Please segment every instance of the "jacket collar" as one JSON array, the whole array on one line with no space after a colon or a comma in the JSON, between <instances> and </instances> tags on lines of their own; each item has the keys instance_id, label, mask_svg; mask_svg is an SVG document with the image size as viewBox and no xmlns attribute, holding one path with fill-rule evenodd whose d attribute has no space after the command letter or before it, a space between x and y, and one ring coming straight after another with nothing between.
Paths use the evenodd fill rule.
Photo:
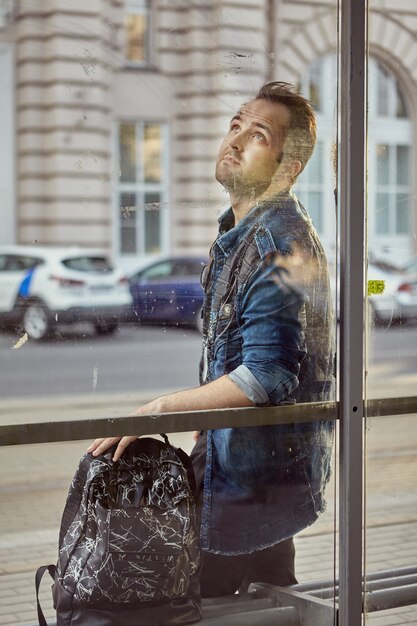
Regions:
<instances>
[{"instance_id":1,"label":"jacket collar","mask_svg":"<svg viewBox=\"0 0 417 626\"><path fill-rule=\"evenodd\" d=\"M235 247L258 220L261 215L268 209L284 202L290 198L295 199L290 189L286 190L252 208L244 218L235 226L234 223L234 216L231 206L218 218L219 226L219 233L217 238L212 247L219 247L225 256L229 255Z\"/></svg>"}]
</instances>

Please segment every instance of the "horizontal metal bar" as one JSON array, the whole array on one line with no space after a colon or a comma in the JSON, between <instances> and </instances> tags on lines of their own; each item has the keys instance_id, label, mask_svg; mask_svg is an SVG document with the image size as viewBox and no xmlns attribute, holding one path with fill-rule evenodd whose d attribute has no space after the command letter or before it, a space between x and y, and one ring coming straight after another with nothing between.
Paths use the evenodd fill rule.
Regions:
<instances>
[{"instance_id":1,"label":"horizontal metal bar","mask_svg":"<svg viewBox=\"0 0 417 626\"><path fill-rule=\"evenodd\" d=\"M411 584L417 585L417 574L411 574L407 576L386 578L371 581L368 577L364 591L371 592L378 590L390 589ZM337 599L339 592L339 587L338 582L332 582L332 583L318 587L307 592L312 596L324 599L334 598ZM417 594L416 596L416 602L417 600Z\"/></svg>"},{"instance_id":2,"label":"horizontal metal bar","mask_svg":"<svg viewBox=\"0 0 417 626\"><path fill-rule=\"evenodd\" d=\"M367 583L370 581L381 581L392 578L402 578L411 575L417 575L417 565L412 566L408 566L394 569L382 570L375 572L367 573L365 577ZM329 588L337 586L339 582L337 577L336 579L329 579L315 580L294 585L290 588L296 591L308 593L317 590Z\"/></svg>"},{"instance_id":3,"label":"horizontal metal bar","mask_svg":"<svg viewBox=\"0 0 417 626\"><path fill-rule=\"evenodd\" d=\"M246 613L240 613L233 615L224 614L217 617L209 618L203 618L199 625L204 626L301 626L301 619L297 610L293 607L274 607L276 608L263 609L245 614Z\"/></svg>"},{"instance_id":4,"label":"horizontal metal bar","mask_svg":"<svg viewBox=\"0 0 417 626\"><path fill-rule=\"evenodd\" d=\"M417 604L417 584L413 584L405 586L373 591L366 594L364 612L368 613Z\"/></svg>"},{"instance_id":5,"label":"horizontal metal bar","mask_svg":"<svg viewBox=\"0 0 417 626\"><path fill-rule=\"evenodd\" d=\"M102 436L118 436L122 434L146 435L162 432L167 433L230 427L269 425L289 423L302 423L323 420L336 420L338 415L338 403L332 402L309 403L252 408L222 409L134 416L34 423L0 425L0 446L79 440L84 440ZM367 418L409 414L417 414L417 396L371 400L367 402Z\"/></svg>"},{"instance_id":6,"label":"horizontal metal bar","mask_svg":"<svg viewBox=\"0 0 417 626\"><path fill-rule=\"evenodd\" d=\"M223 616L260 610L272 608L275 606L273 598L268 597L258 598L251 598L244 600L235 601L233 595L232 597L228 596L228 603L220 602L221 598L215 598L216 602L208 606L203 604L203 614L204 618L222 617ZM237 598L240 594L236 594Z\"/></svg>"}]
</instances>

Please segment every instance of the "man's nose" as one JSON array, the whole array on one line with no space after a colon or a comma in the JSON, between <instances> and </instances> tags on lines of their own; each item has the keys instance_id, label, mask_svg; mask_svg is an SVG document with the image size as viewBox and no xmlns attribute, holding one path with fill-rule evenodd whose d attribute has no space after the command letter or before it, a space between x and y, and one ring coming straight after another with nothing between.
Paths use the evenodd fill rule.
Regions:
<instances>
[{"instance_id":1,"label":"man's nose","mask_svg":"<svg viewBox=\"0 0 417 626\"><path fill-rule=\"evenodd\" d=\"M232 148L238 151L240 151L244 148L246 141L246 133L244 130L240 130L233 134L230 144Z\"/></svg>"}]
</instances>

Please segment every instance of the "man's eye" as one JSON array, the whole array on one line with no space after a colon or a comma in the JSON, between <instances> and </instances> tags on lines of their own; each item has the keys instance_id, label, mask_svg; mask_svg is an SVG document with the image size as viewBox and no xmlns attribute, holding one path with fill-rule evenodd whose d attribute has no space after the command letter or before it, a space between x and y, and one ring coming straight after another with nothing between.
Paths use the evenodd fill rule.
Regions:
<instances>
[{"instance_id":1,"label":"man's eye","mask_svg":"<svg viewBox=\"0 0 417 626\"><path fill-rule=\"evenodd\" d=\"M238 132L240 127L239 126L238 124L233 124L232 126L231 124L230 131L233 132Z\"/></svg>"},{"instance_id":2,"label":"man's eye","mask_svg":"<svg viewBox=\"0 0 417 626\"><path fill-rule=\"evenodd\" d=\"M262 133L258 132L253 134L254 138L261 141L265 140L265 136Z\"/></svg>"}]
</instances>

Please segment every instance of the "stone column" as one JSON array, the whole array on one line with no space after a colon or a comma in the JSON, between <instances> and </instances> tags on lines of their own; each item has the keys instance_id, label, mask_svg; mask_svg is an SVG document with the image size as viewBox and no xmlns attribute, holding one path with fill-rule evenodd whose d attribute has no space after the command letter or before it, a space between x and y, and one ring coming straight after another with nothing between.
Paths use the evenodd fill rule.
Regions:
<instances>
[{"instance_id":1,"label":"stone column","mask_svg":"<svg viewBox=\"0 0 417 626\"><path fill-rule=\"evenodd\" d=\"M110 90L112 77L110 38L111 30L106 19L107 0L70 0L21 0L16 28L17 180L17 240L21 243L31 243L65 245L70 244L110 248L112 235L110 178L112 137L111 132L111 120L112 116Z\"/></svg>"}]
</instances>

